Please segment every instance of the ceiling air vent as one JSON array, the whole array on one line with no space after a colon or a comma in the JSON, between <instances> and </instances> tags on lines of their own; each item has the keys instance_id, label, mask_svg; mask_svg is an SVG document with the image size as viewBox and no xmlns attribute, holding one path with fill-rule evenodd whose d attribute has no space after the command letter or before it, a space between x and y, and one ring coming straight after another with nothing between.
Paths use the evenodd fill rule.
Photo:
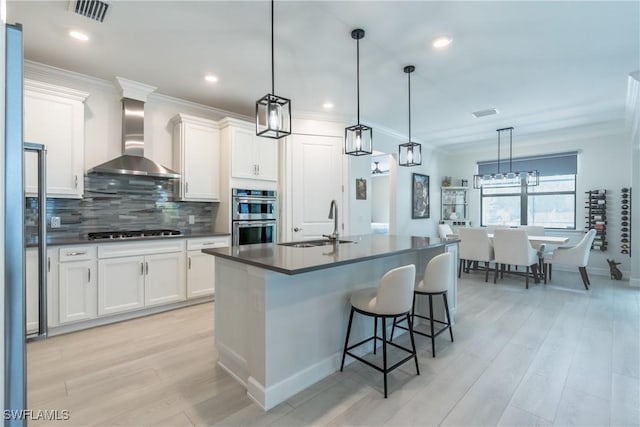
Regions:
<instances>
[{"instance_id":1,"label":"ceiling air vent","mask_svg":"<svg viewBox=\"0 0 640 427\"><path fill-rule=\"evenodd\" d=\"M477 118L493 115L498 114L498 110L496 109L487 109L485 110L481 110L473 112L472 115Z\"/></svg>"},{"instance_id":2,"label":"ceiling air vent","mask_svg":"<svg viewBox=\"0 0 640 427\"><path fill-rule=\"evenodd\" d=\"M109 7L108 3L98 0L70 0L70 5L73 12L80 15L99 22L103 22L107 11Z\"/></svg>"}]
</instances>

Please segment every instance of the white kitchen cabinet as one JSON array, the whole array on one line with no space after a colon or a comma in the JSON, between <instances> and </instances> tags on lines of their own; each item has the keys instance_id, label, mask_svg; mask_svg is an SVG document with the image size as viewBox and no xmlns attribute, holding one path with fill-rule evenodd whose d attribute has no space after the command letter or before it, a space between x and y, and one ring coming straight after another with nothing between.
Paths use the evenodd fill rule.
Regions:
<instances>
[{"instance_id":1,"label":"white kitchen cabinet","mask_svg":"<svg viewBox=\"0 0 640 427\"><path fill-rule=\"evenodd\" d=\"M215 290L215 257L201 252L202 249L213 248L226 247L230 246L230 238L227 236L218 236L214 237L201 239L189 239L187 242L187 298L196 298L214 294Z\"/></svg>"},{"instance_id":2,"label":"white kitchen cabinet","mask_svg":"<svg viewBox=\"0 0 640 427\"><path fill-rule=\"evenodd\" d=\"M221 121L222 137L230 146L231 156L231 177L236 178L240 178L270 181L277 181L278 176L278 140L256 136L255 131L255 124L228 118Z\"/></svg>"},{"instance_id":3,"label":"white kitchen cabinet","mask_svg":"<svg viewBox=\"0 0 640 427\"><path fill-rule=\"evenodd\" d=\"M59 248L59 323L63 324L76 321L92 319L97 316L98 297L97 280L97 250L95 244L90 246L66 247Z\"/></svg>"},{"instance_id":4,"label":"white kitchen cabinet","mask_svg":"<svg viewBox=\"0 0 640 427\"><path fill-rule=\"evenodd\" d=\"M39 311L38 266L38 251L36 247L26 249L25 257L26 307L26 328L27 334L36 333L38 330ZM58 276L57 249L49 248L47 254L47 315L49 327L58 325L58 311L57 307L58 295Z\"/></svg>"},{"instance_id":5,"label":"white kitchen cabinet","mask_svg":"<svg viewBox=\"0 0 640 427\"><path fill-rule=\"evenodd\" d=\"M145 306L150 306L159 304L163 304L185 300L186 296L185 277L185 257L183 252L178 253L174 253L151 255L145 256Z\"/></svg>"},{"instance_id":6,"label":"white kitchen cabinet","mask_svg":"<svg viewBox=\"0 0 640 427\"><path fill-rule=\"evenodd\" d=\"M180 301L185 299L186 280L184 270L185 248L183 239L167 239L162 241L152 242L137 242L106 244L98 246L98 315L105 315L134 310L157 304Z\"/></svg>"},{"instance_id":7,"label":"white kitchen cabinet","mask_svg":"<svg viewBox=\"0 0 640 427\"><path fill-rule=\"evenodd\" d=\"M174 159L174 167L181 176L179 180L178 195L181 201L220 201L220 132L217 122L183 114L179 114L172 119L173 129Z\"/></svg>"},{"instance_id":8,"label":"white kitchen cabinet","mask_svg":"<svg viewBox=\"0 0 640 427\"><path fill-rule=\"evenodd\" d=\"M138 257L130 257L112 258L98 261L99 276L98 277L98 315L105 315L144 308L144 283L145 273L144 256Z\"/></svg>"},{"instance_id":9,"label":"white kitchen cabinet","mask_svg":"<svg viewBox=\"0 0 640 427\"><path fill-rule=\"evenodd\" d=\"M46 146L47 180L47 193L48 197L71 198L82 198L84 188L84 102L89 94L75 90L49 84L25 79L24 84L24 138L26 142L42 144ZM37 170L36 155L28 152L25 156L25 192L29 195L35 195L37 191Z\"/></svg>"}]
</instances>

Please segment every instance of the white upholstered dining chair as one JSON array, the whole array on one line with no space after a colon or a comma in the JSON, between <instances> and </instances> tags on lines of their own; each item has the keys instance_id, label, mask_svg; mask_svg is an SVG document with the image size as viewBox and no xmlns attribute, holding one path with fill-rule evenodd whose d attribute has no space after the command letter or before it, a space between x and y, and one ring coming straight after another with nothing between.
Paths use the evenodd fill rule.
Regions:
<instances>
[{"instance_id":1,"label":"white upholstered dining chair","mask_svg":"<svg viewBox=\"0 0 640 427\"><path fill-rule=\"evenodd\" d=\"M551 281L552 269L552 264L558 264L569 265L578 267L584 286L588 290L590 285L590 281L586 269L589 260L590 250L596 235L596 230L593 229L588 231L582 239L577 245L569 247L558 247L552 252L546 253L544 257L544 282L547 283L547 277Z\"/></svg>"},{"instance_id":2,"label":"white upholstered dining chair","mask_svg":"<svg viewBox=\"0 0 640 427\"><path fill-rule=\"evenodd\" d=\"M463 227L459 229L459 236L460 240L459 247L459 255L458 278L464 268L465 273L469 273L469 264L473 262L484 262L485 282L488 282L489 265L494 259L494 248L489 238L486 228L482 227Z\"/></svg>"},{"instance_id":3,"label":"white upholstered dining chair","mask_svg":"<svg viewBox=\"0 0 640 427\"><path fill-rule=\"evenodd\" d=\"M527 290L529 286L529 273L531 272L536 283L539 283L538 266L538 256L537 251L533 248L529 242L526 231L522 229L502 229L498 228L494 232L493 244L495 253L495 269L494 284L497 280L499 266L501 266L501 278L504 274L505 266L508 265L522 266L526 267L525 271L526 285Z\"/></svg>"},{"instance_id":4,"label":"white upholstered dining chair","mask_svg":"<svg viewBox=\"0 0 640 427\"><path fill-rule=\"evenodd\" d=\"M446 224L440 224L438 225L439 237L441 239L446 239L454 237L458 237L454 232L450 225L445 223Z\"/></svg>"}]
</instances>

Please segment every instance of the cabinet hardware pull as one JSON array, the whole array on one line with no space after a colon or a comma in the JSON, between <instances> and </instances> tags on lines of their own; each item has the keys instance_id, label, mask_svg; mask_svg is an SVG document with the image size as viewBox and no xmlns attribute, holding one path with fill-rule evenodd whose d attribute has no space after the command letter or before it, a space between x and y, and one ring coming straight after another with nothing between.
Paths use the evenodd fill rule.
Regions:
<instances>
[{"instance_id":1,"label":"cabinet hardware pull","mask_svg":"<svg viewBox=\"0 0 640 427\"><path fill-rule=\"evenodd\" d=\"M191 257L188 257L188 269L191 269Z\"/></svg>"},{"instance_id":2,"label":"cabinet hardware pull","mask_svg":"<svg viewBox=\"0 0 640 427\"><path fill-rule=\"evenodd\" d=\"M296 227L292 230L295 232L301 231L304 229L297 227Z\"/></svg>"},{"instance_id":3,"label":"cabinet hardware pull","mask_svg":"<svg viewBox=\"0 0 640 427\"><path fill-rule=\"evenodd\" d=\"M149 271L149 267L148 262L145 262L145 270L146 270L145 274L148 275Z\"/></svg>"},{"instance_id":4,"label":"cabinet hardware pull","mask_svg":"<svg viewBox=\"0 0 640 427\"><path fill-rule=\"evenodd\" d=\"M91 270L90 268L86 269L88 270L88 283L92 282L91 281Z\"/></svg>"},{"instance_id":5,"label":"cabinet hardware pull","mask_svg":"<svg viewBox=\"0 0 640 427\"><path fill-rule=\"evenodd\" d=\"M144 275L144 264L143 262L139 263L141 264L141 275Z\"/></svg>"},{"instance_id":6,"label":"cabinet hardware pull","mask_svg":"<svg viewBox=\"0 0 640 427\"><path fill-rule=\"evenodd\" d=\"M75 187L77 190L78 186L78 177L79 176L75 175Z\"/></svg>"},{"instance_id":7,"label":"cabinet hardware pull","mask_svg":"<svg viewBox=\"0 0 640 427\"><path fill-rule=\"evenodd\" d=\"M47 257L47 272L51 272L51 261L50 257Z\"/></svg>"},{"instance_id":8,"label":"cabinet hardware pull","mask_svg":"<svg viewBox=\"0 0 640 427\"><path fill-rule=\"evenodd\" d=\"M258 163L257 168L257 175L260 175L260 166Z\"/></svg>"},{"instance_id":9,"label":"cabinet hardware pull","mask_svg":"<svg viewBox=\"0 0 640 427\"><path fill-rule=\"evenodd\" d=\"M185 193L188 193L189 189L189 187L188 182L185 182Z\"/></svg>"},{"instance_id":10,"label":"cabinet hardware pull","mask_svg":"<svg viewBox=\"0 0 640 427\"><path fill-rule=\"evenodd\" d=\"M84 255L87 253L85 252L69 252L68 251L67 256L73 256Z\"/></svg>"}]
</instances>

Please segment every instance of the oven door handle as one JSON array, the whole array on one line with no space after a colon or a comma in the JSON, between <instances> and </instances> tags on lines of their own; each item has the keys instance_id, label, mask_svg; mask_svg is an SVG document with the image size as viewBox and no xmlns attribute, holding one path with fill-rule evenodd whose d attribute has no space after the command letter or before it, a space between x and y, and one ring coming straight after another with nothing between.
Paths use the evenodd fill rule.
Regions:
<instances>
[{"instance_id":1,"label":"oven door handle","mask_svg":"<svg viewBox=\"0 0 640 427\"><path fill-rule=\"evenodd\" d=\"M273 226L277 225L275 220L270 220L268 221L234 221L235 225L239 227L254 226Z\"/></svg>"}]
</instances>

